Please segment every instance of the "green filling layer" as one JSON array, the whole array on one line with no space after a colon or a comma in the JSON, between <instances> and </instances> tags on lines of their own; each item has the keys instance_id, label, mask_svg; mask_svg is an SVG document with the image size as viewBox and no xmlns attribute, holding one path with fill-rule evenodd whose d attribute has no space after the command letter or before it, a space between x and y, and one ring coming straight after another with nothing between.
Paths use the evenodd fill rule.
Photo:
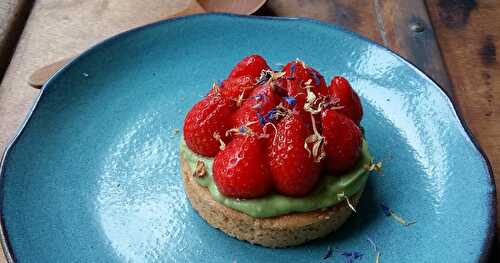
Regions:
<instances>
[{"instance_id":1,"label":"green filling layer","mask_svg":"<svg viewBox=\"0 0 500 263\"><path fill-rule=\"evenodd\" d=\"M323 175L316 187L311 193L304 197L299 198L289 197L275 193L269 195L265 197L252 199L239 199L226 197L219 192L212 177L212 170L213 158L209 158L201 156L191 151L187 146L183 138L181 138L180 153L189 164L191 171L195 170L197 160L203 160L207 169L207 176L195 179L199 184L208 187L211 196L218 202L226 206L254 217L272 217L297 212L307 212L329 207L343 201L342 193L349 197L362 190L367 180L369 173L365 167L371 163L372 158L368 150L367 142L363 141L362 152L361 156L353 169L341 176L333 176Z\"/></svg>"}]
</instances>

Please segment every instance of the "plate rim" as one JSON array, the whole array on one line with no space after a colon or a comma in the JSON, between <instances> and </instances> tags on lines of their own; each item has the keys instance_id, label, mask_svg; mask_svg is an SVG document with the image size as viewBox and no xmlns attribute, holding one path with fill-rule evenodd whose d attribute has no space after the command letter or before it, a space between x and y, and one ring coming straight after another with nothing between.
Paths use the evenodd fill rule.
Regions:
<instances>
[{"instance_id":1,"label":"plate rim","mask_svg":"<svg viewBox=\"0 0 500 263\"><path fill-rule=\"evenodd\" d=\"M318 26L341 31L346 34L350 35L359 40L376 46L394 56L424 78L431 82L444 96L460 124L467 137L480 156L488 174L489 179L488 183L492 189L491 193L487 195L488 201L488 214L489 212L487 236L482 245L481 254L478 262L487 262L490 258L496 230L497 213L496 206L497 206L495 178L491 164L485 152L480 145L476 137L473 135L455 101L447 91L410 61L386 47L367 38L355 32L349 30L339 25L320 21L315 19L304 17L284 17L262 16L250 16L227 13L204 13L177 17L162 20L133 28L104 39L93 45L81 53L56 72L42 87L39 94L35 99L25 118L4 149L0 163L0 242L5 256L8 263L14 263L17 261L4 224L3 205L5 167L7 158L11 149L16 143L28 124L40 101L52 83L57 79L72 66L90 53L109 43L116 41L125 36L153 27L159 26L181 20L189 20L200 17L226 17L245 20L265 20L273 22L299 22L313 24Z\"/></svg>"}]
</instances>

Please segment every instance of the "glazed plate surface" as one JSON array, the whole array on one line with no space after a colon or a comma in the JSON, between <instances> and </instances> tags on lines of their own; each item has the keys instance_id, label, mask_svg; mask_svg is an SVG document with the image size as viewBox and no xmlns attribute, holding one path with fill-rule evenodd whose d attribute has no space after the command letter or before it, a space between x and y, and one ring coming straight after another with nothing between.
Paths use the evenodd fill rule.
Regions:
<instances>
[{"instance_id":1,"label":"glazed plate surface","mask_svg":"<svg viewBox=\"0 0 500 263\"><path fill-rule=\"evenodd\" d=\"M47 83L28 121L5 155L2 170L1 206L4 242L13 261L23 262L320 262L328 247L364 253L361 262L374 262L374 253L366 238L371 236L382 255L380 262L475 262L484 260L488 253L495 219L494 188L487 163L462 125L449 99L435 83L414 67L389 51L354 34L333 26L311 20L243 17L213 13L164 21L116 36L90 49L62 70ZM357 213L335 235L294 248L274 250L252 245L229 237L205 223L191 207L184 193L179 172L178 147L184 116L189 108L208 91L212 82L224 79L234 64L243 57L253 53L262 54L274 68L297 57L319 70L329 81L333 75L346 75L361 96L365 112L363 123L371 152L378 159L384 159L383 175L371 174ZM416 220L414 225L404 227L382 212L379 204L385 204L409 221ZM335 253L331 262L343 262L340 253Z\"/></svg>"}]
</instances>

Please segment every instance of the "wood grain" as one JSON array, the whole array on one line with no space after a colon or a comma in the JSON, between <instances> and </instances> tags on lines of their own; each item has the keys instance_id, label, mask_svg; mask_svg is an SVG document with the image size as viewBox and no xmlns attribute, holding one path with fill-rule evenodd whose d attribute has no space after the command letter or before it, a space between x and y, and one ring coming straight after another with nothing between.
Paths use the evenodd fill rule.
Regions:
<instances>
[{"instance_id":1,"label":"wood grain","mask_svg":"<svg viewBox=\"0 0 500 263\"><path fill-rule=\"evenodd\" d=\"M402 56L410 61L434 80L451 95L453 94L452 87L447 74L429 17L426 8L424 1L407 1L403 4L399 1L384 1L376 0L374 1L382 21L379 23L384 26L380 30L383 35L384 45L395 51Z\"/></svg>"},{"instance_id":2,"label":"wood grain","mask_svg":"<svg viewBox=\"0 0 500 263\"><path fill-rule=\"evenodd\" d=\"M323 21L330 22L343 26L393 50L414 64L426 73L451 94L452 88L448 78L428 15L425 4L423 0L394 1L374 0L370 1L362 0L338 0L334 1L324 0L307 1L293 0L274 0L267 3L265 7L259 14L264 15L291 16L299 16L315 18ZM414 26L420 26L419 32L412 30Z\"/></svg>"},{"instance_id":3,"label":"wood grain","mask_svg":"<svg viewBox=\"0 0 500 263\"><path fill-rule=\"evenodd\" d=\"M468 125L488 156L492 164L495 175L496 181L500 181L500 63L496 48L500 48L500 1L489 0L485 1L460 1L428 0L427 5L429 12L443 55L444 61L448 70L454 89L456 101ZM497 194L497 205L500 205L498 199L499 195ZM500 231L497 223L497 234ZM497 183L497 192L499 192L499 188Z\"/></svg>"},{"instance_id":4,"label":"wood grain","mask_svg":"<svg viewBox=\"0 0 500 263\"><path fill-rule=\"evenodd\" d=\"M31 8L32 1L28 0L4 0L0 2L0 81L10 61L10 59L22 30L27 17Z\"/></svg>"}]
</instances>

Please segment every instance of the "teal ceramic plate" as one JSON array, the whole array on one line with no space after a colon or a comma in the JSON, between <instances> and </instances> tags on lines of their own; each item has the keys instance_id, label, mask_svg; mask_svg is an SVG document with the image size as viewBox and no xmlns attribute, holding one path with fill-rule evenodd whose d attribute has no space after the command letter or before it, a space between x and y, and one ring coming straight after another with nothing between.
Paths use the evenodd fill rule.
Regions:
<instances>
[{"instance_id":1,"label":"teal ceramic plate","mask_svg":"<svg viewBox=\"0 0 500 263\"><path fill-rule=\"evenodd\" d=\"M475 145L448 98L436 84L414 67L386 49L342 29L315 21L302 19L243 17L221 14L211 14L167 20L118 35L90 49L56 74L45 86L28 120L7 151L2 164L1 202L3 245L12 261L27 262L320 262L328 247L363 253L362 262L374 262L374 253L366 237L373 239L382 255L381 262L475 262L486 260L492 239L495 218L494 199L495 191L487 161ZM185 113L210 87L212 82L223 79L238 60L251 53L263 54L273 66L299 57L331 79L331 75L345 75L361 95L365 113L363 124L371 150L377 159L386 159L383 176L371 175L357 214L335 235L297 247L285 249L268 249L233 239L207 225L191 207L184 193L179 173L178 148L180 135L172 131L181 127ZM379 204L385 204L408 220L417 220L413 226L405 227L383 213ZM335 250L330 262L343 262L342 254Z\"/></svg>"}]
</instances>

